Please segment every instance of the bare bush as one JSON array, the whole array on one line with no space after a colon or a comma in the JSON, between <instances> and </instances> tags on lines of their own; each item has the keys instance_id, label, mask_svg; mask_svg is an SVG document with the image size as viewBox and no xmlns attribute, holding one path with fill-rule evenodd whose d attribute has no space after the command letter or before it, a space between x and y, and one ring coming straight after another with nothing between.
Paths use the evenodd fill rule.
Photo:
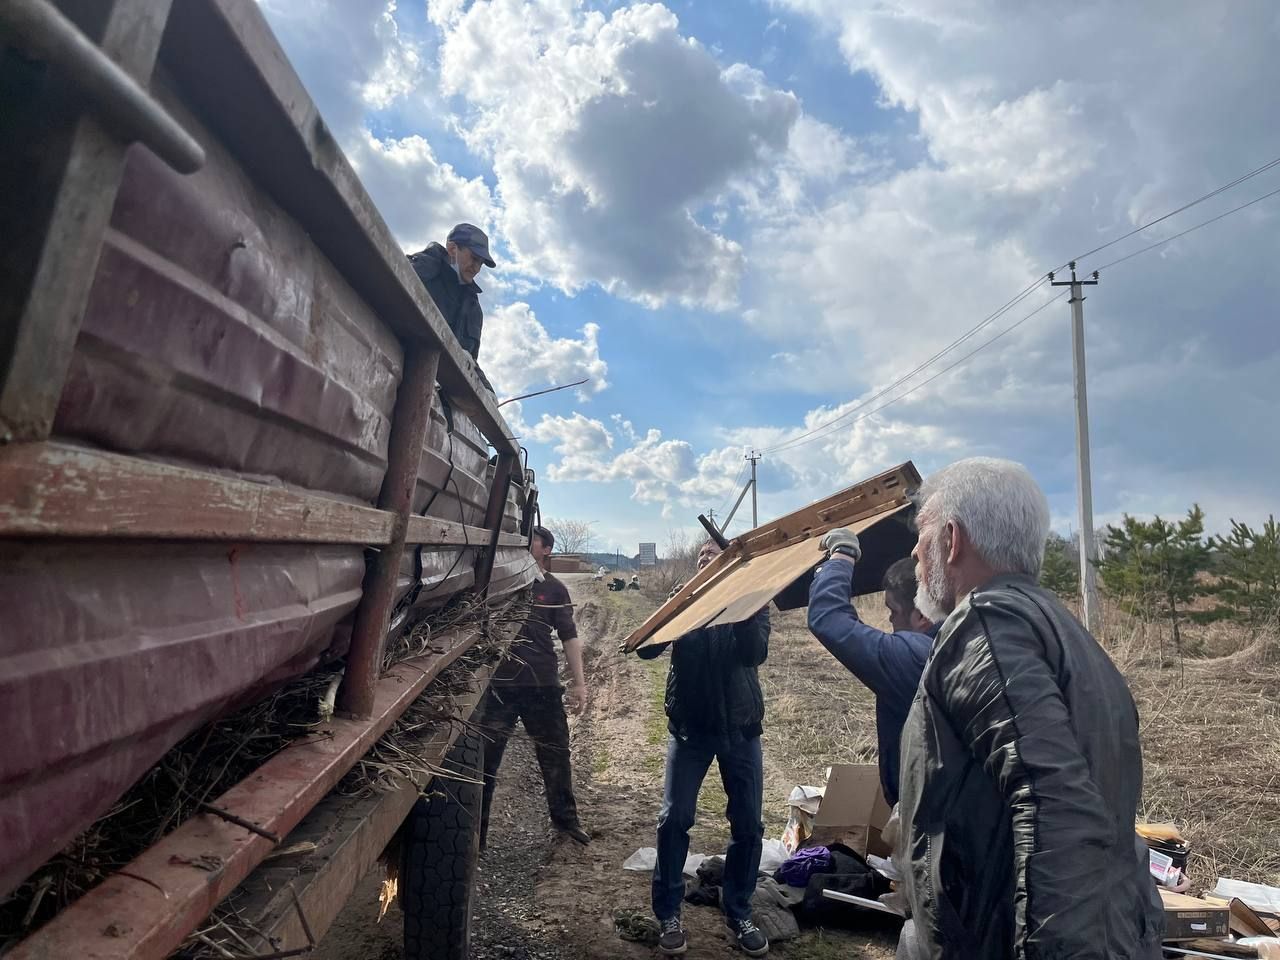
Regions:
<instances>
[{"instance_id":1,"label":"bare bush","mask_svg":"<svg viewBox=\"0 0 1280 960\"><path fill-rule=\"evenodd\" d=\"M668 531L665 545L659 556L658 565L642 576L642 582L645 592L657 599L665 599L675 586L686 582L696 572L697 556L702 540L691 536L686 529L673 529Z\"/></svg>"},{"instance_id":2,"label":"bare bush","mask_svg":"<svg viewBox=\"0 0 1280 960\"><path fill-rule=\"evenodd\" d=\"M591 528L594 521L585 521L570 519L552 518L544 521L544 525L555 537L555 550L560 553L583 554L591 552L595 539L595 535Z\"/></svg>"}]
</instances>

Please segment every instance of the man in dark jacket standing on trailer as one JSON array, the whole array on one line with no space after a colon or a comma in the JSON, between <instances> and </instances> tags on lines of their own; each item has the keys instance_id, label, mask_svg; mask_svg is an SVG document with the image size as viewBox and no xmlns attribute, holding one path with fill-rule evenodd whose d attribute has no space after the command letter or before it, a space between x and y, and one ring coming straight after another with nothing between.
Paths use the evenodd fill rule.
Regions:
<instances>
[{"instance_id":1,"label":"man in dark jacket standing on trailer","mask_svg":"<svg viewBox=\"0 0 1280 960\"><path fill-rule=\"evenodd\" d=\"M852 587L855 564L861 559L861 547L854 531L839 528L825 535L820 544L830 557L816 570L809 593L808 627L825 648L875 694L879 768L883 795L891 807L898 802L899 742L902 728L912 704L938 628L915 607L917 588L913 560L907 557L890 566L883 580L885 602L894 632L887 633L865 623L858 616L852 602Z\"/></svg>"},{"instance_id":2,"label":"man in dark jacket standing on trailer","mask_svg":"<svg viewBox=\"0 0 1280 960\"><path fill-rule=\"evenodd\" d=\"M482 290L474 281L483 266L495 268L495 262L490 254L487 235L478 227L468 223L459 223L449 232L445 246L433 242L422 251L409 256L410 263L433 299L443 318L465 351L474 359L478 358L483 326L483 313L478 297Z\"/></svg>"},{"instance_id":3,"label":"man in dark jacket standing on trailer","mask_svg":"<svg viewBox=\"0 0 1280 960\"><path fill-rule=\"evenodd\" d=\"M573 788L568 727L556 653L551 638L553 630L559 637L574 682L569 691L571 709L579 714L585 706L587 697L582 648L573 616L571 598L564 584L545 569L554 545L554 537L544 526L533 527L530 550L543 575L532 589L533 608L508 657L499 663L481 706L480 723L490 741L485 745L480 847L485 849L490 812L498 771L509 739L519 719L533 742L543 779L551 822L556 831L586 845L592 838L580 825Z\"/></svg>"},{"instance_id":4,"label":"man in dark jacket standing on trailer","mask_svg":"<svg viewBox=\"0 0 1280 960\"><path fill-rule=\"evenodd\" d=\"M901 747L901 839L897 855L913 920L904 928L898 956L912 960L1047 960L1051 958L1144 960L1159 957L1164 915L1149 868L1146 848L1133 830L1143 777L1137 711L1126 682L1099 644L1038 580L1049 524L1048 501L1022 465L984 457L956 462L928 479L918 496L917 605L930 618L945 617L904 729Z\"/></svg>"},{"instance_id":5,"label":"man in dark jacket standing on trailer","mask_svg":"<svg viewBox=\"0 0 1280 960\"><path fill-rule=\"evenodd\" d=\"M657 860L652 882L653 908L661 926L660 951L668 956L686 953L687 943L679 915L684 894L683 869L689 846L688 830L694 825L698 792L713 759L717 761L728 802L731 841L726 854L723 887L724 914L732 937L747 956L760 957L768 952L768 940L752 921L751 906L762 849L763 762L760 742L765 705L756 670L767 658L770 624L767 606L745 622L700 628L671 643L671 663L667 679L665 705L670 735L666 765L664 796L658 825ZM710 540L699 549L698 567L705 567L721 550ZM637 650L645 660L659 656L669 645L659 644Z\"/></svg>"}]
</instances>

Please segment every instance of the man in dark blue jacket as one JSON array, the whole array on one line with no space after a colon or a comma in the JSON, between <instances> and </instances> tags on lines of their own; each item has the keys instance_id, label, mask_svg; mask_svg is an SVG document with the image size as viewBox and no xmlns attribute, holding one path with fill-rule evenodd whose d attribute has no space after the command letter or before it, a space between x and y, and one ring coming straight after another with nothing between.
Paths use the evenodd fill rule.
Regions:
<instances>
[{"instance_id":1,"label":"man in dark blue jacket","mask_svg":"<svg viewBox=\"0 0 1280 960\"><path fill-rule=\"evenodd\" d=\"M738 946L751 958L768 953L768 938L753 924L750 903L756 884L764 830L762 820L763 769L761 743L764 702L756 670L767 658L770 623L767 607L743 622L702 628L681 636L675 643L640 647L638 655L651 660L671 646L671 664L667 679L665 705L670 733L663 802L658 824L657 861L652 884L653 909L661 925L660 951L667 955L685 954L688 942L679 917L684 891L683 873L699 790L713 759L717 761L726 795L731 840L726 854L722 896L726 921ZM702 569L721 551L712 541L701 546L697 565Z\"/></svg>"},{"instance_id":2,"label":"man in dark blue jacket","mask_svg":"<svg viewBox=\"0 0 1280 960\"><path fill-rule=\"evenodd\" d=\"M880 776L885 799L891 806L899 800L899 739L938 628L915 607L916 583L913 560L903 558L888 569L884 580L885 602L894 632L889 634L860 621L851 599L854 566L862 555L857 535L846 529L830 531L820 542L830 557L816 572L809 590L808 628L833 655L875 694Z\"/></svg>"}]
</instances>

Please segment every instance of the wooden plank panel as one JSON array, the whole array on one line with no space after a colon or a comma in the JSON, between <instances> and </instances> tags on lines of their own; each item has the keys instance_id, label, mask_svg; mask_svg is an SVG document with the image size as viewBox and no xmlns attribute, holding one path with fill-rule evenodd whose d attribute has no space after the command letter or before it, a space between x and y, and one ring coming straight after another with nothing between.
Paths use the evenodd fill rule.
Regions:
<instances>
[{"instance_id":1,"label":"wooden plank panel","mask_svg":"<svg viewBox=\"0 0 1280 960\"><path fill-rule=\"evenodd\" d=\"M874 518L874 523L908 503L908 493L920 484L922 478L910 461L734 538L730 545L628 637L623 646L630 651L645 643L665 641L712 622L738 622L768 603L776 591L757 604L758 597L795 566L790 558L803 556L807 563L795 567L795 575L777 585L778 591L819 561L818 538L829 530ZM814 549L789 552L786 559L763 565L772 571L758 584L747 570L761 568L759 558L811 540ZM743 603L733 604L739 593L748 598ZM732 604L733 614L725 614Z\"/></svg>"},{"instance_id":2,"label":"wooden plank panel","mask_svg":"<svg viewBox=\"0 0 1280 960\"><path fill-rule=\"evenodd\" d=\"M0 447L0 537L39 537L126 538L380 544L389 543L394 515L380 510L264 484L53 442L40 442Z\"/></svg>"},{"instance_id":3,"label":"wooden plank panel","mask_svg":"<svg viewBox=\"0 0 1280 960\"><path fill-rule=\"evenodd\" d=\"M820 535L797 541L777 550L739 561L727 569L668 621L653 632L644 645L670 642L699 627L740 622L748 618L768 604L790 584L823 561L825 554L820 545ZM843 524L859 535L906 508L906 504L889 507L866 518Z\"/></svg>"}]
</instances>

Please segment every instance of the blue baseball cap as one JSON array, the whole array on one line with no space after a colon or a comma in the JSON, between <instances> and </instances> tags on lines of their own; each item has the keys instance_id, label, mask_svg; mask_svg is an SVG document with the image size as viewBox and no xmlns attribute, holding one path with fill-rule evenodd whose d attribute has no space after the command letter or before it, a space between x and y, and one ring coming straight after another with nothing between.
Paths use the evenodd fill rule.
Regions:
<instances>
[{"instance_id":1,"label":"blue baseball cap","mask_svg":"<svg viewBox=\"0 0 1280 960\"><path fill-rule=\"evenodd\" d=\"M470 250L486 265L491 269L497 267L490 254L487 235L477 226L467 223L459 223L450 232L447 237L447 241Z\"/></svg>"}]
</instances>

